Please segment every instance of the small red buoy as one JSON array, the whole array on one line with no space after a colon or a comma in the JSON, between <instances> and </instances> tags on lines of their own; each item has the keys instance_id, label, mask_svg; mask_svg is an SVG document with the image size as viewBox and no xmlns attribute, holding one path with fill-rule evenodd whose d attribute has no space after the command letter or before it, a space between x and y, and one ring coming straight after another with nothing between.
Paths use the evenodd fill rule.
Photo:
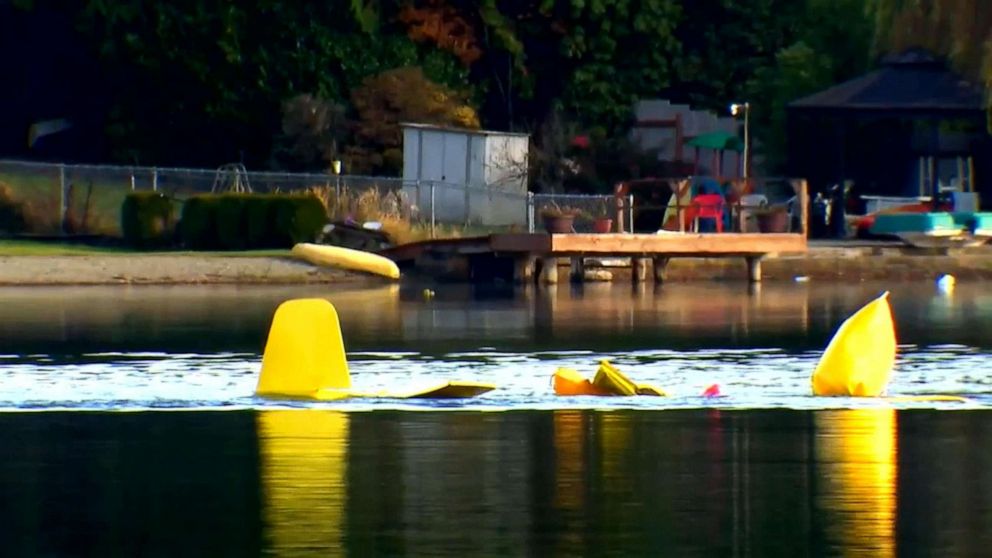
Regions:
<instances>
[{"instance_id":1,"label":"small red buoy","mask_svg":"<svg viewBox=\"0 0 992 558\"><path fill-rule=\"evenodd\" d=\"M702 397L716 397L720 396L720 390L718 384L713 384L704 390Z\"/></svg>"}]
</instances>

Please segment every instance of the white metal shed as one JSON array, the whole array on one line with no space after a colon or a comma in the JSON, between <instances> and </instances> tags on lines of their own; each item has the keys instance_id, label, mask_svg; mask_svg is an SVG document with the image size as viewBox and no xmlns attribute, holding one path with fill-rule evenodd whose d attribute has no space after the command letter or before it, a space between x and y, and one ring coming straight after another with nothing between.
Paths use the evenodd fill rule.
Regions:
<instances>
[{"instance_id":1,"label":"white metal shed","mask_svg":"<svg viewBox=\"0 0 992 558\"><path fill-rule=\"evenodd\" d=\"M433 205L436 218L443 221L456 222L470 222L486 225L526 224L527 171L529 150L529 134L464 129L403 122L404 188L415 197L418 206L426 212Z\"/></svg>"}]
</instances>

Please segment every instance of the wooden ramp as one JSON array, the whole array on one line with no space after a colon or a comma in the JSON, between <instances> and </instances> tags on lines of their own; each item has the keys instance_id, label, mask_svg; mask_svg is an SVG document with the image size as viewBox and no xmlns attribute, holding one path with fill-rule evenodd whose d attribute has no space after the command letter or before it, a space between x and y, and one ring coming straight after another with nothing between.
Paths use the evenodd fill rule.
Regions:
<instances>
[{"instance_id":1,"label":"wooden ramp","mask_svg":"<svg viewBox=\"0 0 992 558\"><path fill-rule=\"evenodd\" d=\"M462 271L467 279L472 277L472 266L484 260L503 259L512 261L514 279L518 281L533 280L538 260L541 264L540 280L547 283L558 283L558 258L570 258L572 262L572 275L581 277L584 257L631 257L633 281L646 280L648 259L653 262L655 281L663 281L668 260L677 257L720 258L729 257L742 258L746 261L749 280L756 282L761 280L760 262L762 258L771 253L803 253L807 251L806 236L798 233L678 233L656 234L583 234L506 233L476 237L425 241L393 247L379 252L406 268L413 267L430 274L458 275Z\"/></svg>"}]
</instances>

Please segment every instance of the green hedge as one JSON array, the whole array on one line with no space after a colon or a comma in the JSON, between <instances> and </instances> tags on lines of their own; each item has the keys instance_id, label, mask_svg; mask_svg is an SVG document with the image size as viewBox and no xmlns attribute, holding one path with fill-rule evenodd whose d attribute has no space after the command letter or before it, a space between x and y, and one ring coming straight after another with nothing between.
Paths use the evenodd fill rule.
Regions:
<instances>
[{"instance_id":1,"label":"green hedge","mask_svg":"<svg viewBox=\"0 0 992 558\"><path fill-rule=\"evenodd\" d=\"M175 238L175 200L158 192L135 192L126 196L121 208L121 226L125 242L132 246L140 248L151 248L167 246L173 243Z\"/></svg>"},{"instance_id":2,"label":"green hedge","mask_svg":"<svg viewBox=\"0 0 992 558\"><path fill-rule=\"evenodd\" d=\"M326 210L317 197L286 194L223 194L195 196L185 201L180 228L182 241L186 247L196 250L235 250L269 248L287 248L298 242L312 241L327 222Z\"/></svg>"}]
</instances>

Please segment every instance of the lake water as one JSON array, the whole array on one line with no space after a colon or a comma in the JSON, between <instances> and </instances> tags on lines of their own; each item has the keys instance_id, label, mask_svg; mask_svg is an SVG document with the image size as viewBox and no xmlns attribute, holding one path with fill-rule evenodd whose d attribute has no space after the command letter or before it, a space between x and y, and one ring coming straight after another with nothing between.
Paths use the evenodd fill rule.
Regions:
<instances>
[{"instance_id":1,"label":"lake water","mask_svg":"<svg viewBox=\"0 0 992 558\"><path fill-rule=\"evenodd\" d=\"M930 284L705 284L664 286L594 285L520 289L440 285L429 301L418 286L344 290L334 287L144 287L0 289L0 556L208 555L571 556L577 555L664 556L984 555L992 540L992 414L992 292L966 283L947 295ZM404 387L439 378L493 381L500 389L467 401L356 400L328 403L285 403L252 396L270 318L280 301L299 296L323 296L335 303L340 316L356 388ZM970 403L896 403L878 399L820 398L809 396L809 374L837 325L866 301L889 289L901 347L890 394L966 394ZM600 359L608 359L637 381L654 383L674 394L668 398L560 398L550 392L553 369L567 365L591 375ZM699 393L715 382L723 396L703 399Z\"/></svg>"}]
</instances>

